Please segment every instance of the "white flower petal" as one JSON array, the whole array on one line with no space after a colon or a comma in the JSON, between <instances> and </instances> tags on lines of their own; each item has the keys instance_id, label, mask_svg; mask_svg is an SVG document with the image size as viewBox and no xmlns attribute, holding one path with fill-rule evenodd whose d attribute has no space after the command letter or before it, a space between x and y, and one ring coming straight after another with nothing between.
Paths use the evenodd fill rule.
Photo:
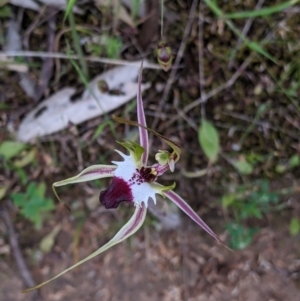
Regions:
<instances>
[{"instance_id":1,"label":"white flower petal","mask_svg":"<svg viewBox=\"0 0 300 301\"><path fill-rule=\"evenodd\" d=\"M147 208L148 206L148 201L150 197L156 205L156 198L155 193L156 195L156 190L152 188L150 184L145 182L139 185L135 184L134 183L131 187L134 201L135 206L141 206L143 202Z\"/></svg>"},{"instance_id":2,"label":"white flower petal","mask_svg":"<svg viewBox=\"0 0 300 301\"><path fill-rule=\"evenodd\" d=\"M121 152L117 150L116 151L123 159L124 157L124 161L112 161L113 164L117 165L117 167L114 173L115 176L123 179L127 182L131 179L134 173L136 173L137 168L137 164L136 163L132 157L124 154Z\"/></svg>"},{"instance_id":3,"label":"white flower petal","mask_svg":"<svg viewBox=\"0 0 300 301\"><path fill-rule=\"evenodd\" d=\"M155 195L157 191L149 183L142 180L139 171L137 164L133 158L133 157L124 154L119 151L117 151L124 160L125 161L113 161L112 163L118 165L114 172L114 176L122 179L127 182L131 189L132 194L135 206L141 206L143 202L147 208L148 202L149 198L153 198L152 199L156 205L156 199Z\"/></svg>"}]
</instances>

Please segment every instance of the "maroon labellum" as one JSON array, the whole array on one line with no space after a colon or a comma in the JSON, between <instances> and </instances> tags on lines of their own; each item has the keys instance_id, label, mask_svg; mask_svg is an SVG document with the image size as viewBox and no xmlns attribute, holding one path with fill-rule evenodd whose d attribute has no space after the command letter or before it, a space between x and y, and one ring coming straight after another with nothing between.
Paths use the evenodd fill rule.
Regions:
<instances>
[{"instance_id":1,"label":"maroon labellum","mask_svg":"<svg viewBox=\"0 0 300 301\"><path fill-rule=\"evenodd\" d=\"M122 179L118 177L113 177L112 181L108 189L105 190L100 193L100 195L99 199L101 204L105 206L106 210L107 209L117 208L120 203L125 201L126 202L133 202L133 198L131 189L127 182L126 182Z\"/></svg>"}]
</instances>

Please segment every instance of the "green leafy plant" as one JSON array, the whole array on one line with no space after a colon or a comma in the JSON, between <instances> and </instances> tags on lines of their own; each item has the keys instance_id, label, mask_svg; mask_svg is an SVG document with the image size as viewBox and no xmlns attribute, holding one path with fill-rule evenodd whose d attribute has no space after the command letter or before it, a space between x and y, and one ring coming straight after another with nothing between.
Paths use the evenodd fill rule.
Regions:
<instances>
[{"instance_id":1,"label":"green leafy plant","mask_svg":"<svg viewBox=\"0 0 300 301\"><path fill-rule=\"evenodd\" d=\"M235 16L228 14L224 14L222 10L219 6L217 2L218 1L208 0L203 0L206 4L217 17L224 20L226 25L230 28L232 32L242 40L245 46L246 46L254 52L255 52L267 58L274 63L278 64L277 60L268 52L263 48L260 42L253 41L248 39L228 17L229 16L230 18L237 17L241 17L241 15ZM279 11L278 7L276 7L276 11ZM242 15L243 18L246 15ZM248 11L248 16L250 15ZM264 13L266 14L265 10Z\"/></svg>"},{"instance_id":2,"label":"green leafy plant","mask_svg":"<svg viewBox=\"0 0 300 301\"><path fill-rule=\"evenodd\" d=\"M23 150L27 147L27 145L21 142L6 140L0 144L0 157L2 157L6 160L9 160L16 156Z\"/></svg>"},{"instance_id":3,"label":"green leafy plant","mask_svg":"<svg viewBox=\"0 0 300 301\"><path fill-rule=\"evenodd\" d=\"M10 18L11 16L12 10L11 12L11 7L7 5L4 4L6 1L7 0L2 1L4 0L0 1L0 14L0 18ZM3 5L6 5L2 7L1 6ZM3 4L1 2L5 2Z\"/></svg>"},{"instance_id":4,"label":"green leafy plant","mask_svg":"<svg viewBox=\"0 0 300 301\"><path fill-rule=\"evenodd\" d=\"M22 193L13 193L11 196L13 202L19 209L21 214L32 222L37 230L41 229L43 221L48 212L54 209L55 207L52 199L45 197L46 187L45 183L36 184L35 182L31 182L28 186L26 192Z\"/></svg>"},{"instance_id":5,"label":"green leafy plant","mask_svg":"<svg viewBox=\"0 0 300 301\"><path fill-rule=\"evenodd\" d=\"M226 227L230 235L230 244L231 248L236 249L243 249L249 245L252 241L253 237L259 230L258 228L248 228L238 223L232 222L226 225Z\"/></svg>"},{"instance_id":6,"label":"green leafy plant","mask_svg":"<svg viewBox=\"0 0 300 301\"><path fill-rule=\"evenodd\" d=\"M281 163L277 164L275 169L277 173L283 173L288 171L294 168L299 167L300 163L300 156L297 154L294 155L288 159L288 161L284 163Z\"/></svg>"},{"instance_id":7,"label":"green leafy plant","mask_svg":"<svg viewBox=\"0 0 300 301\"><path fill-rule=\"evenodd\" d=\"M199 128L198 133L198 137L199 143L203 151L211 163L215 163L217 161L220 148L219 134L218 134L217 130L212 123L203 119Z\"/></svg>"},{"instance_id":8,"label":"green leafy plant","mask_svg":"<svg viewBox=\"0 0 300 301\"><path fill-rule=\"evenodd\" d=\"M123 46L122 40L120 38L116 37L106 34L101 34L103 35L93 37L90 42L87 43L85 47L87 51L92 53L93 56L106 56L111 59L115 59L119 58L120 53Z\"/></svg>"},{"instance_id":9,"label":"green leafy plant","mask_svg":"<svg viewBox=\"0 0 300 301\"><path fill-rule=\"evenodd\" d=\"M258 232L259 228L253 228L244 226L248 218L261 219L265 213L269 212L272 207L279 202L279 192L270 192L269 183L265 178L254 182L254 184L249 187L242 185L237 187L235 192L222 196L222 204L224 208L228 209L233 213L235 221L227 224L227 228L230 238L229 242L231 247L234 249L243 249L251 243L254 235Z\"/></svg>"},{"instance_id":10,"label":"green leafy plant","mask_svg":"<svg viewBox=\"0 0 300 301\"><path fill-rule=\"evenodd\" d=\"M131 3L132 1L132 6L131 13L132 17L134 20L137 19L140 8L142 4L140 0L132 0Z\"/></svg>"},{"instance_id":11,"label":"green leafy plant","mask_svg":"<svg viewBox=\"0 0 300 301\"><path fill-rule=\"evenodd\" d=\"M247 18L262 17L266 17L272 14L278 13L294 5L300 1L298 0L289 0L291 1L286 1L282 3L273 5L274 6L265 7L258 10L244 11L237 12L225 14L224 17L230 19Z\"/></svg>"},{"instance_id":12,"label":"green leafy plant","mask_svg":"<svg viewBox=\"0 0 300 301\"><path fill-rule=\"evenodd\" d=\"M290 234L294 236L295 235L299 234L300 232L300 219L295 217L293 218L292 218L290 222L289 229Z\"/></svg>"},{"instance_id":13,"label":"green leafy plant","mask_svg":"<svg viewBox=\"0 0 300 301\"><path fill-rule=\"evenodd\" d=\"M233 166L238 170L238 172L244 175L248 175L252 173L253 171L253 166L248 161L244 160L235 160L237 161L232 161Z\"/></svg>"},{"instance_id":14,"label":"green leafy plant","mask_svg":"<svg viewBox=\"0 0 300 301\"><path fill-rule=\"evenodd\" d=\"M119 57L120 52L123 45L121 40L118 38L116 38L111 36L107 36L105 37L106 43L106 53L109 59L110 58L115 59Z\"/></svg>"}]
</instances>

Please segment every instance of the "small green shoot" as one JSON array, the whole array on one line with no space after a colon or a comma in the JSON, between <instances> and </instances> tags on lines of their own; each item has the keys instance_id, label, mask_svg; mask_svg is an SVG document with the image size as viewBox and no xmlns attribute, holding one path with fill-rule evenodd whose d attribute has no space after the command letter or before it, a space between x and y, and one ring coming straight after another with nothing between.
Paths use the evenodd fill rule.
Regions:
<instances>
[{"instance_id":1,"label":"small green shoot","mask_svg":"<svg viewBox=\"0 0 300 301\"><path fill-rule=\"evenodd\" d=\"M226 226L230 236L229 244L231 248L237 250L241 250L245 248L249 245L251 244L254 235L258 232L258 228L246 228L239 224L235 223L228 223L227 226Z\"/></svg>"},{"instance_id":2,"label":"small green shoot","mask_svg":"<svg viewBox=\"0 0 300 301\"><path fill-rule=\"evenodd\" d=\"M264 17L277 13L281 12L286 9L294 5L300 1L298 0L291 0L275 5L269 7L261 8L258 10L246 11L224 14L224 18L231 19L245 18Z\"/></svg>"},{"instance_id":3,"label":"small green shoot","mask_svg":"<svg viewBox=\"0 0 300 301\"><path fill-rule=\"evenodd\" d=\"M16 168L15 171L21 184L24 185L26 185L28 182L28 176L26 172L25 173L25 169L21 168Z\"/></svg>"},{"instance_id":4,"label":"small green shoot","mask_svg":"<svg viewBox=\"0 0 300 301\"><path fill-rule=\"evenodd\" d=\"M233 161L233 166L237 169L239 173L245 175L249 175L253 172L253 168L252 164L245 160L240 160L238 161Z\"/></svg>"},{"instance_id":5,"label":"small green shoot","mask_svg":"<svg viewBox=\"0 0 300 301\"><path fill-rule=\"evenodd\" d=\"M73 9L74 6L77 0L68 0L68 1L64 17L64 21L67 19Z\"/></svg>"},{"instance_id":6,"label":"small green shoot","mask_svg":"<svg viewBox=\"0 0 300 301\"><path fill-rule=\"evenodd\" d=\"M1 2L2 0L0 2L1 3L0 6L0 18L10 18L12 14L12 11L10 6L6 5L2 7L1 8L2 4L1 6L2 3ZM6 1L7 0L2 1L5 3ZM8 0L7 2L9 2Z\"/></svg>"},{"instance_id":7,"label":"small green shoot","mask_svg":"<svg viewBox=\"0 0 300 301\"><path fill-rule=\"evenodd\" d=\"M294 154L296 155L291 156L287 162L285 163L280 163L276 165L275 169L277 173L284 173L292 169L300 166L300 156L298 154Z\"/></svg>"},{"instance_id":8,"label":"small green shoot","mask_svg":"<svg viewBox=\"0 0 300 301\"><path fill-rule=\"evenodd\" d=\"M132 4L132 8L131 13L133 21L134 20L136 20L138 16L141 4L141 0L131 0Z\"/></svg>"},{"instance_id":9,"label":"small green shoot","mask_svg":"<svg viewBox=\"0 0 300 301\"><path fill-rule=\"evenodd\" d=\"M204 1L211 10L215 13L218 18L224 19L227 26L242 40L245 45L253 51L258 53L264 56L273 62L277 64L277 60L260 46L260 44L256 42L250 40L242 34L242 33L234 24L231 20L226 19L226 15L223 12L219 7L216 1L210 0L204 0Z\"/></svg>"},{"instance_id":10,"label":"small green shoot","mask_svg":"<svg viewBox=\"0 0 300 301\"><path fill-rule=\"evenodd\" d=\"M117 137L117 135L115 129L115 125L113 121L111 120L107 120L103 122L97 127L97 128L92 138L92 142L93 141L100 136L106 126L109 126L115 138Z\"/></svg>"},{"instance_id":11,"label":"small green shoot","mask_svg":"<svg viewBox=\"0 0 300 301\"><path fill-rule=\"evenodd\" d=\"M19 209L21 214L26 218L32 222L37 230L41 229L43 221L48 213L54 209L55 207L52 199L45 197L46 188L46 184L43 182L37 185L35 182L31 182L28 186L26 192L22 193L13 193L11 196L13 202Z\"/></svg>"},{"instance_id":12,"label":"small green shoot","mask_svg":"<svg viewBox=\"0 0 300 301\"><path fill-rule=\"evenodd\" d=\"M23 168L28 165L36 162L37 151L36 148L32 148L27 151L24 151L20 157L20 158L14 160L13 165L16 168Z\"/></svg>"},{"instance_id":13,"label":"small green shoot","mask_svg":"<svg viewBox=\"0 0 300 301\"><path fill-rule=\"evenodd\" d=\"M77 72L80 78L80 79L83 83L86 88L93 97L97 103L99 107L102 111L104 111L102 106L100 102L91 88L89 83L86 77L83 73L80 67L75 60L74 60L70 58L70 60L73 66Z\"/></svg>"},{"instance_id":14,"label":"small green shoot","mask_svg":"<svg viewBox=\"0 0 300 301\"><path fill-rule=\"evenodd\" d=\"M0 157L4 157L4 159L9 160L16 156L28 146L24 143L15 141L6 140L0 144Z\"/></svg>"},{"instance_id":15,"label":"small green shoot","mask_svg":"<svg viewBox=\"0 0 300 301\"><path fill-rule=\"evenodd\" d=\"M295 217L291 219L289 227L289 231L292 236L294 236L300 233L300 219Z\"/></svg>"},{"instance_id":16,"label":"small green shoot","mask_svg":"<svg viewBox=\"0 0 300 301\"><path fill-rule=\"evenodd\" d=\"M296 76L295 80L294 81L293 74L298 74L296 73L299 69L299 65L298 62L288 65L287 71L283 73L282 77L279 81L273 73L271 69L265 64L264 64L269 75L274 81L276 84L277 88L281 93L285 94L288 99L289 99L296 109L296 113L300 116L300 107L298 103L298 95L297 91L299 90L299 77ZM290 88L286 89L285 87L285 83L287 80L290 84ZM297 83L292 89L292 82Z\"/></svg>"},{"instance_id":17,"label":"small green shoot","mask_svg":"<svg viewBox=\"0 0 300 301\"><path fill-rule=\"evenodd\" d=\"M220 146L219 135L217 130L212 123L203 119L199 128L198 133L198 139L201 147L204 153L207 157L211 163L215 163L217 161L219 152L220 150Z\"/></svg>"},{"instance_id":18,"label":"small green shoot","mask_svg":"<svg viewBox=\"0 0 300 301\"><path fill-rule=\"evenodd\" d=\"M121 50L123 46L122 40L118 37L111 36L107 34L103 34L100 36L96 37L90 41L85 45L86 50L92 54L94 56L105 56L111 59L118 59L120 55Z\"/></svg>"},{"instance_id":19,"label":"small green shoot","mask_svg":"<svg viewBox=\"0 0 300 301\"><path fill-rule=\"evenodd\" d=\"M2 185L1 183L0 188L0 201L4 198L6 194L8 189L9 189L9 185Z\"/></svg>"},{"instance_id":20,"label":"small green shoot","mask_svg":"<svg viewBox=\"0 0 300 301\"><path fill-rule=\"evenodd\" d=\"M264 179L256 181L249 187L243 185L236 188L236 191L223 196L221 201L224 208L232 212L235 219L234 222L228 223L228 229L230 237L230 246L234 249L239 249L244 248L251 243L254 235L258 232L258 228L249 228L243 225L249 219L261 219L263 215L269 212L274 205L278 203L279 199L279 193L270 190L268 181Z\"/></svg>"},{"instance_id":21,"label":"small green shoot","mask_svg":"<svg viewBox=\"0 0 300 301\"><path fill-rule=\"evenodd\" d=\"M117 38L109 36L106 36L106 53L108 57L108 58L115 59L119 58L120 52L123 45L122 44L121 40Z\"/></svg>"},{"instance_id":22,"label":"small green shoot","mask_svg":"<svg viewBox=\"0 0 300 301\"><path fill-rule=\"evenodd\" d=\"M270 107L271 106L267 103L262 103L258 108L255 116L253 120L247 129L243 134L238 143L238 144L241 148L244 142L248 136L254 129L256 125L256 124L259 120L267 111Z\"/></svg>"},{"instance_id":23,"label":"small green shoot","mask_svg":"<svg viewBox=\"0 0 300 301\"><path fill-rule=\"evenodd\" d=\"M79 57L79 60L81 71L87 82L89 78L88 72L88 68L85 60L84 57L83 51L81 46L80 41L76 27L75 18L73 13L71 9L70 12L68 14L68 19L70 26L71 30L72 40L76 53Z\"/></svg>"},{"instance_id":24,"label":"small green shoot","mask_svg":"<svg viewBox=\"0 0 300 301\"><path fill-rule=\"evenodd\" d=\"M297 154L296 154L291 157L290 158L288 162L289 167L292 168L298 167L300 164L300 156Z\"/></svg>"}]
</instances>

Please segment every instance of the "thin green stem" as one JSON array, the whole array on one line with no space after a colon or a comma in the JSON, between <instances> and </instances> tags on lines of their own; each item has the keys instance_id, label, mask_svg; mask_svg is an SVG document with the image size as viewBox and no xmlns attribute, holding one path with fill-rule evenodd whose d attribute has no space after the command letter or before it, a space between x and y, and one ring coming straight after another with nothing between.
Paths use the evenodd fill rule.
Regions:
<instances>
[{"instance_id":1,"label":"thin green stem","mask_svg":"<svg viewBox=\"0 0 300 301\"><path fill-rule=\"evenodd\" d=\"M280 12L294 5L300 1L298 0L291 0L283 3L282 3L268 7L261 8L258 10L246 11L224 14L224 17L230 19L246 18L261 17L265 17L272 14Z\"/></svg>"},{"instance_id":2,"label":"thin green stem","mask_svg":"<svg viewBox=\"0 0 300 301\"><path fill-rule=\"evenodd\" d=\"M242 40L245 45L253 51L254 51L266 57L270 60L276 64L278 64L277 60L266 51L256 42L250 40L246 37L243 34L234 24L231 20L226 19L226 15L223 12L218 6L216 2L211 0L204 0L204 1L211 10L215 13L218 18L223 19L228 27Z\"/></svg>"},{"instance_id":3,"label":"thin green stem","mask_svg":"<svg viewBox=\"0 0 300 301\"><path fill-rule=\"evenodd\" d=\"M252 132L257 122L260 118L267 110L269 108L269 104L262 104L258 109L256 114L252 122L249 126L246 131L242 136L239 142L240 147L242 147L243 144L248 135Z\"/></svg>"},{"instance_id":4,"label":"thin green stem","mask_svg":"<svg viewBox=\"0 0 300 301\"><path fill-rule=\"evenodd\" d=\"M72 11L73 10L71 10L68 15L68 20L70 25L72 38L75 50L77 55L78 55L79 59L80 66L82 70L82 72L86 80L87 81L89 77L88 74L88 70L87 65L84 59L84 55L81 47L78 34L76 29L76 25L74 15Z\"/></svg>"}]
</instances>

